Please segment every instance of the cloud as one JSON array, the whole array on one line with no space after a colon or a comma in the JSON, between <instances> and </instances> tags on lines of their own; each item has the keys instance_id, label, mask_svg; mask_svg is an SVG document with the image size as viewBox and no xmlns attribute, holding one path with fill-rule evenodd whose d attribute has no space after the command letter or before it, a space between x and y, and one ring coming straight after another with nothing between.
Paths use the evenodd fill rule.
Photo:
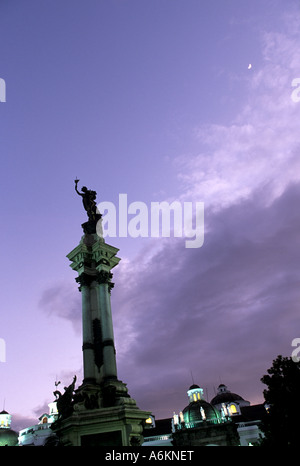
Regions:
<instances>
[{"instance_id":1,"label":"cloud","mask_svg":"<svg viewBox=\"0 0 300 466\"><path fill-rule=\"evenodd\" d=\"M49 401L45 401L42 405L40 405L33 409L33 413L36 415L36 419L34 424L37 424L39 421L39 417L43 415L45 413L49 413L49 407L48 405Z\"/></svg>"},{"instance_id":2,"label":"cloud","mask_svg":"<svg viewBox=\"0 0 300 466\"><path fill-rule=\"evenodd\" d=\"M39 301L39 306L48 316L56 316L72 322L74 328L77 333L81 332L81 296L76 285L68 281L58 281L44 290Z\"/></svg>"},{"instance_id":3,"label":"cloud","mask_svg":"<svg viewBox=\"0 0 300 466\"><path fill-rule=\"evenodd\" d=\"M12 414L11 425L11 429L18 433L21 430L31 426L37 424L37 419L36 419L32 417L23 416L18 414Z\"/></svg>"},{"instance_id":4,"label":"cloud","mask_svg":"<svg viewBox=\"0 0 300 466\"><path fill-rule=\"evenodd\" d=\"M248 86L243 105L238 115L231 121L226 124L215 124L203 125L195 129L195 137L198 142L198 151L193 155L188 154L177 158L175 163L183 192L182 197L205 201L207 207L222 208L249 197L258 189L264 190L265 201L270 202L282 193L289 183L300 179L300 161L299 157L300 137L298 128L299 104L292 101L291 96L293 89L291 85L293 79L299 76L300 51L298 46L300 37L299 18L289 14L284 19L285 33L265 32L262 36L262 54L264 59L260 68L248 78Z\"/></svg>"}]
</instances>

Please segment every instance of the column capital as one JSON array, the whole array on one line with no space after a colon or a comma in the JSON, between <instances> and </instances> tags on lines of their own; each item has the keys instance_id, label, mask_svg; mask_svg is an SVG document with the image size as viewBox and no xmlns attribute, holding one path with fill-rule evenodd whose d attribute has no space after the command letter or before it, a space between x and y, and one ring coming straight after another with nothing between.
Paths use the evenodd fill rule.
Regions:
<instances>
[{"instance_id":1,"label":"column capital","mask_svg":"<svg viewBox=\"0 0 300 466\"><path fill-rule=\"evenodd\" d=\"M81 240L78 246L70 252L67 256L71 262L70 267L80 275L84 272L90 273L92 271L110 270L118 264L120 260L117 256L118 249L101 241L100 237L97 240L97 235L85 235Z\"/></svg>"},{"instance_id":2,"label":"column capital","mask_svg":"<svg viewBox=\"0 0 300 466\"><path fill-rule=\"evenodd\" d=\"M90 286L91 282L95 280L95 276L90 275L86 273L82 273L82 274L75 278L76 282L80 284L79 289L81 291L82 286Z\"/></svg>"},{"instance_id":3,"label":"column capital","mask_svg":"<svg viewBox=\"0 0 300 466\"><path fill-rule=\"evenodd\" d=\"M101 270L102 271L98 272L96 280L98 284L107 284L109 293L111 293L111 289L114 287L114 283L110 281L112 280L113 274L110 272Z\"/></svg>"},{"instance_id":4,"label":"column capital","mask_svg":"<svg viewBox=\"0 0 300 466\"><path fill-rule=\"evenodd\" d=\"M113 274L112 273L107 271L102 270L98 272L95 279L100 284L108 284L110 283L113 276Z\"/></svg>"},{"instance_id":5,"label":"column capital","mask_svg":"<svg viewBox=\"0 0 300 466\"><path fill-rule=\"evenodd\" d=\"M92 282L96 281L99 284L108 284L109 292L111 292L111 290L114 286L114 283L111 282L113 275L111 272L103 271L98 272L94 275L91 275L84 272L82 274L75 278L76 282L79 283L79 292L83 286L87 286L90 287L92 283Z\"/></svg>"}]
</instances>

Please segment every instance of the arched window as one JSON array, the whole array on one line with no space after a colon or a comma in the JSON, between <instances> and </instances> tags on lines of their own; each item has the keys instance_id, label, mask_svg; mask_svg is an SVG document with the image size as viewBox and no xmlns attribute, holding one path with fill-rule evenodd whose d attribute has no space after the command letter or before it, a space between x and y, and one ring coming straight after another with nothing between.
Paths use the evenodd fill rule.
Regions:
<instances>
[{"instance_id":1,"label":"arched window","mask_svg":"<svg viewBox=\"0 0 300 466\"><path fill-rule=\"evenodd\" d=\"M237 414L238 410L237 412L237 408L235 404L231 404L229 408L230 408L230 411L232 415Z\"/></svg>"}]
</instances>

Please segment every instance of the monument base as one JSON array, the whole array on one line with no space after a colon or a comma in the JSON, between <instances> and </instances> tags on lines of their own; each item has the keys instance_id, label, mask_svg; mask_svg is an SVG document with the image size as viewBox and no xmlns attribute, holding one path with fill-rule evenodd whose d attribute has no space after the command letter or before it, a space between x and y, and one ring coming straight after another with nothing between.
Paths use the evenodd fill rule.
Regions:
<instances>
[{"instance_id":1,"label":"monument base","mask_svg":"<svg viewBox=\"0 0 300 466\"><path fill-rule=\"evenodd\" d=\"M150 412L143 411L138 408L135 401L128 394L126 385L115 378L104 383L100 386L96 384L85 382L76 391L74 397L73 411L71 415L66 418L58 419L55 423L52 428L58 439L59 445L64 446L99 446L103 447L140 446L143 442L143 429L145 420L150 416Z\"/></svg>"},{"instance_id":2,"label":"monument base","mask_svg":"<svg viewBox=\"0 0 300 466\"><path fill-rule=\"evenodd\" d=\"M140 446L143 442L143 438L142 434L143 428L143 423L149 414L142 411L137 408L115 407L98 409L88 412L74 413L68 418L61 421L59 429L54 431L58 437L60 446L100 446L104 447L117 446Z\"/></svg>"}]
</instances>

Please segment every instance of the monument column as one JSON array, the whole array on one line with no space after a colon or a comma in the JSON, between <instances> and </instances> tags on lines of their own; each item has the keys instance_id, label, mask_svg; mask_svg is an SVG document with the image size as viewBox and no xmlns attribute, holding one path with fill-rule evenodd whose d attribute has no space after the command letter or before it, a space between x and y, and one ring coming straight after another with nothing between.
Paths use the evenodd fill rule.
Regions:
<instances>
[{"instance_id":1,"label":"monument column","mask_svg":"<svg viewBox=\"0 0 300 466\"><path fill-rule=\"evenodd\" d=\"M105 380L111 378L116 379L117 377L116 354L114 340L113 324L112 317L110 297L110 291L112 283L110 281L112 274L105 272L100 272L97 280L99 284L97 291L98 293L99 307L101 315L102 328L103 364L103 376Z\"/></svg>"},{"instance_id":2,"label":"monument column","mask_svg":"<svg viewBox=\"0 0 300 466\"><path fill-rule=\"evenodd\" d=\"M85 234L82 238L79 245L72 251L67 256L72 263L71 268L79 273L76 281L80 284L79 289L82 295L82 319L84 379L84 383L96 382L100 383L105 379L117 379L117 374L116 357L111 306L110 300L111 296L110 292L113 286L111 269L119 263L120 259L116 256L118 249L105 243L103 239L98 237L97 234Z\"/></svg>"},{"instance_id":3,"label":"monument column","mask_svg":"<svg viewBox=\"0 0 300 466\"><path fill-rule=\"evenodd\" d=\"M89 219L86 223L82 224L84 233L78 245L67 256L71 262L70 267L79 274L76 279L82 298L82 335L83 369L84 378L82 384L75 391L74 386L75 380L57 400L59 419L52 425L61 445L88 446L120 446L141 445L143 438L143 425L150 413L139 409L128 393L126 384L118 380L111 303L111 290L114 285L111 281L113 276L111 271L121 260L117 257L118 249L106 243L103 238L97 234L97 222L101 221L101 214L96 210L95 199L96 193L83 186L81 194L77 188L78 179L75 183L75 190L83 199L83 204Z\"/></svg>"},{"instance_id":4,"label":"monument column","mask_svg":"<svg viewBox=\"0 0 300 466\"><path fill-rule=\"evenodd\" d=\"M93 383L97 380L95 378L94 361L93 363L94 355L93 336L92 332L91 307L90 293L89 280L83 275L80 276L80 280L76 280L80 283L80 289L82 297L82 335L83 367L84 383Z\"/></svg>"}]
</instances>

